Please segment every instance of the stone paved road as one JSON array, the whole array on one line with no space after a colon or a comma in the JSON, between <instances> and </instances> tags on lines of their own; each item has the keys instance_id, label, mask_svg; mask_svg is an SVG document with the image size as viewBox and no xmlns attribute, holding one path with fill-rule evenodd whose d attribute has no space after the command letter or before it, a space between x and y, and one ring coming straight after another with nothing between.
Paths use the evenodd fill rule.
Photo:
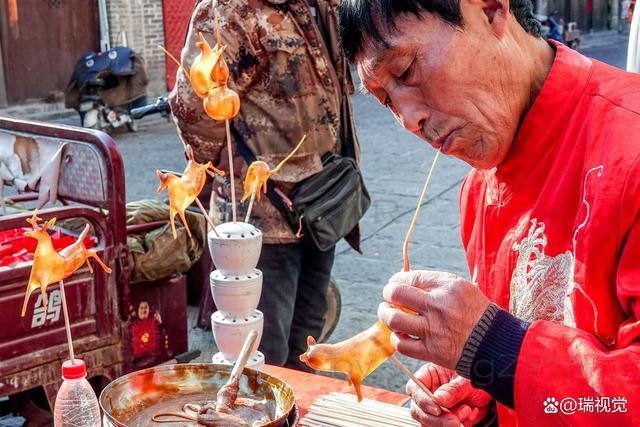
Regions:
<instances>
[{"instance_id":1,"label":"stone paved road","mask_svg":"<svg viewBox=\"0 0 640 427\"><path fill-rule=\"evenodd\" d=\"M380 292L387 278L402 267L401 253L402 243L420 191L434 153L426 144L401 129L391 116L370 97L363 95L354 95L354 101L363 156L362 168L374 203L362 223L364 255L360 255L341 244L333 273L342 291L343 303L342 318L331 340L333 342L347 338L371 325L376 320L376 310L381 298ZM452 158L441 158L434 175L427 197L427 203L418 222L410 252L414 268L447 270L468 277L469 275L460 243L458 220L458 194L460 183L469 169L467 165ZM157 167L180 171L184 165L183 155L172 125L161 123L134 134L120 134L115 136L125 161L127 184L127 200L156 197L157 179L154 172ZM626 43L622 37L613 38L611 44L586 49L585 53L617 66L624 66L626 54ZM366 384L402 391L406 380L393 364L386 363L367 379ZM203 361L213 353L213 343L210 332L193 329L190 334L190 346L204 351ZM406 361L412 369L417 368L418 362Z\"/></svg>"}]
</instances>

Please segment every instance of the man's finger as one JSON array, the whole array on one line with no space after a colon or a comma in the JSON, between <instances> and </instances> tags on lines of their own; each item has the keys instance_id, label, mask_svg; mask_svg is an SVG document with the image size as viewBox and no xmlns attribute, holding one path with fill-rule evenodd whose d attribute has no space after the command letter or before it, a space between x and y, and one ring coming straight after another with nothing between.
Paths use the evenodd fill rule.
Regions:
<instances>
[{"instance_id":1,"label":"man's finger","mask_svg":"<svg viewBox=\"0 0 640 427\"><path fill-rule=\"evenodd\" d=\"M390 284L401 283L424 290L428 290L441 285L445 281L458 279L459 277L452 273L435 271L417 270L404 272L398 272L391 277L388 282Z\"/></svg>"},{"instance_id":2,"label":"man's finger","mask_svg":"<svg viewBox=\"0 0 640 427\"><path fill-rule=\"evenodd\" d=\"M474 410L469 406L465 404L461 404L452 409L452 412L457 416L461 423L462 423L466 422Z\"/></svg>"},{"instance_id":3,"label":"man's finger","mask_svg":"<svg viewBox=\"0 0 640 427\"><path fill-rule=\"evenodd\" d=\"M413 401L410 412L412 417L423 426L438 427L457 427L461 425L460 421L452 414L444 413L440 416L434 416L424 412Z\"/></svg>"},{"instance_id":4,"label":"man's finger","mask_svg":"<svg viewBox=\"0 0 640 427\"><path fill-rule=\"evenodd\" d=\"M378 310L378 317L380 321L394 331L409 335L418 336L424 333L424 324L425 320L423 317L406 313L386 303L380 303Z\"/></svg>"},{"instance_id":5,"label":"man's finger","mask_svg":"<svg viewBox=\"0 0 640 427\"><path fill-rule=\"evenodd\" d=\"M469 415L466 420L460 420L464 423L469 424L467 425L473 426L476 420L478 415L480 412L480 408L476 407L473 407L470 414Z\"/></svg>"},{"instance_id":6,"label":"man's finger","mask_svg":"<svg viewBox=\"0 0 640 427\"><path fill-rule=\"evenodd\" d=\"M446 382L448 382L451 375L451 373L448 369L430 362L423 364L416 372L415 375L429 390L434 391L439 387ZM441 380L441 375L448 376L446 380ZM440 373L442 370L442 374Z\"/></svg>"},{"instance_id":7,"label":"man's finger","mask_svg":"<svg viewBox=\"0 0 640 427\"><path fill-rule=\"evenodd\" d=\"M429 355L427 353L422 341L417 339L414 339L408 336L400 334L400 335L393 333L391 336L391 341L394 346L398 352L412 358L420 360L427 360Z\"/></svg>"},{"instance_id":8,"label":"man's finger","mask_svg":"<svg viewBox=\"0 0 640 427\"><path fill-rule=\"evenodd\" d=\"M407 390L412 398L412 400L422 411L434 416L440 416L442 412L441 408L425 393L411 380L407 385Z\"/></svg>"},{"instance_id":9,"label":"man's finger","mask_svg":"<svg viewBox=\"0 0 640 427\"><path fill-rule=\"evenodd\" d=\"M421 289L400 283L387 284L383 289L383 297L385 301L392 305L412 310L412 311L420 313L425 311L428 307L428 302L429 294Z\"/></svg>"},{"instance_id":10,"label":"man's finger","mask_svg":"<svg viewBox=\"0 0 640 427\"><path fill-rule=\"evenodd\" d=\"M450 408L456 405L468 397L472 390L470 382L463 377L457 376L450 381L444 384L434 392L434 396L438 404Z\"/></svg>"}]
</instances>

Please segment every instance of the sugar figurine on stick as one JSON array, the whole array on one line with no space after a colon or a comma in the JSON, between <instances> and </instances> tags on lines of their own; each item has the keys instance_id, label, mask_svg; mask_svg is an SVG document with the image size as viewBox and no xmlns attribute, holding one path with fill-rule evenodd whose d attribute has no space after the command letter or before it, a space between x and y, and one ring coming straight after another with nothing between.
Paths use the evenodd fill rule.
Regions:
<instances>
[{"instance_id":1,"label":"sugar figurine on stick","mask_svg":"<svg viewBox=\"0 0 640 427\"><path fill-rule=\"evenodd\" d=\"M250 216L255 199L260 200L260 193L259 189L262 188L263 192L267 193L267 183L270 178L279 172L287 161L291 159L304 143L306 139L306 134L303 137L294 149L272 170L266 162L262 161L254 161L248 168L243 185L243 196L240 203L244 203L250 197L250 201L245 220L245 223L249 221Z\"/></svg>"},{"instance_id":2,"label":"sugar figurine on stick","mask_svg":"<svg viewBox=\"0 0 640 427\"><path fill-rule=\"evenodd\" d=\"M391 342L391 330L380 322L376 322L372 327L344 341L334 344L317 344L313 337L307 338L308 350L300 356L300 360L312 368L323 371L342 372L346 374L350 383L354 385L359 401L363 400L360 385L362 381L385 361L389 359L395 364L419 386L427 395L432 396L431 392L395 357L395 349ZM404 270L409 272L410 266L408 255L408 247L418 215L440 152L437 151L428 174L406 237L404 242L403 251Z\"/></svg>"},{"instance_id":3,"label":"sugar figurine on stick","mask_svg":"<svg viewBox=\"0 0 640 427\"><path fill-rule=\"evenodd\" d=\"M240 109L240 100L238 94L228 87L229 69L223 57L224 47L221 42L219 16L216 10L215 14L217 38L217 44L212 48L205 39L202 33L198 33L200 40L197 44L201 51L188 73L179 61L165 49L161 47L179 66L187 77L194 91L203 101L204 112L212 119L218 121L225 121L227 141L227 148L229 160L233 223L237 221L237 217L232 146L230 120L238 114Z\"/></svg>"},{"instance_id":4,"label":"sugar figurine on stick","mask_svg":"<svg viewBox=\"0 0 640 427\"><path fill-rule=\"evenodd\" d=\"M58 282L60 286L64 318L70 356L70 360L74 360L74 354L64 284L64 280L70 276L86 263L92 273L93 271L88 259L93 258L107 273L111 273L111 269L106 266L94 251L85 247L84 242L90 227L88 223L76 242L57 253L47 230L55 225L56 219L52 218L41 226L37 222L42 220L35 213L27 222L32 226L32 230L25 232L26 236L34 238L38 241L34 255L34 259L23 306L21 316L25 316L28 302L31 295L35 290L40 289L44 310L47 311L47 304L46 289L48 285Z\"/></svg>"},{"instance_id":5,"label":"sugar figurine on stick","mask_svg":"<svg viewBox=\"0 0 640 427\"><path fill-rule=\"evenodd\" d=\"M210 227L215 231L215 226L199 200L198 196L204 187L207 173L214 178L215 173L223 176L224 172L217 169L209 162L202 164L195 161L193 150L188 144L186 148L188 160L187 165L181 177L179 177L172 173L164 173L158 170L157 175L160 180L160 185L157 191L162 192L166 186L169 195L170 209L170 220L174 239L177 238L175 223L175 216L179 215L189 236L192 237L191 232L186 221L185 212L190 205L195 202L209 223Z\"/></svg>"},{"instance_id":6,"label":"sugar figurine on stick","mask_svg":"<svg viewBox=\"0 0 640 427\"><path fill-rule=\"evenodd\" d=\"M231 190L232 206L232 214L233 222L237 221L237 215L235 189L235 184L230 120L238 114L240 109L240 100L238 94L228 87L229 70L224 58L221 54L214 66L211 75L215 83L208 93L203 102L204 109L207 115L214 120L220 121L225 120L227 140L227 146L229 166ZM217 48L224 50L221 43L219 16L217 10L215 13L217 38Z\"/></svg>"}]
</instances>

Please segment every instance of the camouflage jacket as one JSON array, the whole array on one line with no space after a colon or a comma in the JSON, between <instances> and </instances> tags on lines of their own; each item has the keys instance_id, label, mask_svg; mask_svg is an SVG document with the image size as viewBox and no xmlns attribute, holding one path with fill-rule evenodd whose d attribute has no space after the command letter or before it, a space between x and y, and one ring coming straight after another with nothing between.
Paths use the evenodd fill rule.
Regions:
<instances>
[{"instance_id":1,"label":"camouflage jacket","mask_svg":"<svg viewBox=\"0 0 640 427\"><path fill-rule=\"evenodd\" d=\"M233 121L233 126L259 160L265 160L272 168L291 151L305 133L308 139L301 149L273 179L284 192L290 191L294 184L322 169L321 156L329 152L340 152L341 141L352 140L359 151L354 129L352 109L349 96L354 92L348 65L341 52L337 42L337 8L340 0L318 0L314 9L304 0L203 0L195 7L181 59L187 71L200 51L196 46L198 32L202 32L211 45L215 44L214 27L214 6L221 15L222 42L226 45L225 57L231 72L229 86L240 95L241 111ZM224 170L228 170L225 123L212 121L204 112L202 102L192 90L183 72L179 71L176 85L170 96L172 110L181 140L193 147L197 161L211 161ZM252 222L263 230L265 243L291 243L297 240L293 232L265 195L252 211ZM230 193L228 188L222 188L219 181L212 197L212 209L221 221L228 219L229 204L225 195ZM234 167L238 201L241 189L240 180L245 176L247 164L234 148ZM324 31L320 32L314 13L318 15Z\"/></svg>"}]
</instances>

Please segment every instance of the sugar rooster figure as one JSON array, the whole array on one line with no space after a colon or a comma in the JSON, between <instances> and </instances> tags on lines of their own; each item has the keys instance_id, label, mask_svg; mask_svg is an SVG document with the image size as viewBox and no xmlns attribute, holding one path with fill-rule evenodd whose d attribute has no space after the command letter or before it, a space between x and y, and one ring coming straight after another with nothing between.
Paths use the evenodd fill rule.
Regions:
<instances>
[{"instance_id":1,"label":"sugar rooster figure","mask_svg":"<svg viewBox=\"0 0 640 427\"><path fill-rule=\"evenodd\" d=\"M187 145L186 152L189 160L181 178L171 173L162 173L159 169L156 173L160 181L160 185L157 191L162 192L166 186L168 191L170 204L170 220L174 239L178 238L175 226L175 217L177 213L180 217L189 237L193 237L187 223L185 215L185 210L195 201L198 205L207 219L209 218L197 198L206 183L206 173L213 177L215 172L224 177L224 172L217 169L209 162L202 164L195 161L193 151L191 147Z\"/></svg>"},{"instance_id":2,"label":"sugar rooster figure","mask_svg":"<svg viewBox=\"0 0 640 427\"><path fill-rule=\"evenodd\" d=\"M44 310L47 311L46 287L52 283L60 282L70 276L85 263L92 273L93 271L88 258L93 258L107 273L111 273L111 269L106 266L94 251L84 246L84 240L88 233L90 225L86 226L76 242L56 253L49 234L47 230L55 225L55 218L45 222L43 226L37 225L41 219L35 213L27 222L32 226L32 230L25 232L25 236L37 239L38 243L34 255L33 265L30 276L21 315L24 317L30 296L36 289L40 288Z\"/></svg>"}]
</instances>

